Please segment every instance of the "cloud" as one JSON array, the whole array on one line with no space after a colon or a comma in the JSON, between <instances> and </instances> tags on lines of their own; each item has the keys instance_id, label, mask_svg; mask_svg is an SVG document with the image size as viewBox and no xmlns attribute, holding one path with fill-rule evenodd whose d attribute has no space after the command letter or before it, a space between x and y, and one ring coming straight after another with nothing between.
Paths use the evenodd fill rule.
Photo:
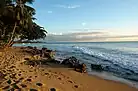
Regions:
<instances>
[{"instance_id":1,"label":"cloud","mask_svg":"<svg viewBox=\"0 0 138 91\"><path fill-rule=\"evenodd\" d=\"M79 8L81 6L79 5L56 5L56 7L64 8L71 9Z\"/></svg>"},{"instance_id":2,"label":"cloud","mask_svg":"<svg viewBox=\"0 0 138 91\"><path fill-rule=\"evenodd\" d=\"M114 36L109 34L106 32L78 32L76 33L69 33L65 34L61 33L49 34L46 39L46 41L69 41L76 42L74 41L83 42L91 42L89 41L93 42L108 41L133 41L138 40L138 35L123 35L125 36L120 35L116 36L118 35L114 35Z\"/></svg>"},{"instance_id":3,"label":"cloud","mask_svg":"<svg viewBox=\"0 0 138 91\"><path fill-rule=\"evenodd\" d=\"M52 11L47 11L48 14L49 12L49 14L54 12Z\"/></svg>"},{"instance_id":4,"label":"cloud","mask_svg":"<svg viewBox=\"0 0 138 91\"><path fill-rule=\"evenodd\" d=\"M84 22L83 21L82 26L85 26L87 24Z\"/></svg>"}]
</instances>

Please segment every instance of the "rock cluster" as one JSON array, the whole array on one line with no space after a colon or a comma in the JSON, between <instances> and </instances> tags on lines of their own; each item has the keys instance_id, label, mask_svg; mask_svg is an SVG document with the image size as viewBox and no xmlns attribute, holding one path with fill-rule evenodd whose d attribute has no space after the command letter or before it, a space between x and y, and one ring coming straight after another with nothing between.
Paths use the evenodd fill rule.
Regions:
<instances>
[{"instance_id":1,"label":"rock cluster","mask_svg":"<svg viewBox=\"0 0 138 91\"><path fill-rule=\"evenodd\" d=\"M76 58L73 56L68 58L64 60L63 60L61 64L67 65L69 67L73 68L77 71L81 72L86 73L86 65L84 63L80 63L80 61Z\"/></svg>"},{"instance_id":2,"label":"rock cluster","mask_svg":"<svg viewBox=\"0 0 138 91\"><path fill-rule=\"evenodd\" d=\"M33 58L39 59L40 57L45 58L53 58L55 53L54 51L50 50L49 50L46 48L39 49L35 47L28 46L26 49L24 49L25 52L30 53L35 57Z\"/></svg>"}]
</instances>

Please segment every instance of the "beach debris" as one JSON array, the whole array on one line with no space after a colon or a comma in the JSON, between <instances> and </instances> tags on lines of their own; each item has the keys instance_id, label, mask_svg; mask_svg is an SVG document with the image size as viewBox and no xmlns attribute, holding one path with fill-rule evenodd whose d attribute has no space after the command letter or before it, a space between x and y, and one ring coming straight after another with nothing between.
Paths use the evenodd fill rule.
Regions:
<instances>
[{"instance_id":1,"label":"beach debris","mask_svg":"<svg viewBox=\"0 0 138 91\"><path fill-rule=\"evenodd\" d=\"M103 71L104 70L102 66L99 64L91 64L91 69L99 71Z\"/></svg>"},{"instance_id":2,"label":"beach debris","mask_svg":"<svg viewBox=\"0 0 138 91\"><path fill-rule=\"evenodd\" d=\"M37 86L42 86L44 84L40 83L36 83Z\"/></svg>"}]
</instances>

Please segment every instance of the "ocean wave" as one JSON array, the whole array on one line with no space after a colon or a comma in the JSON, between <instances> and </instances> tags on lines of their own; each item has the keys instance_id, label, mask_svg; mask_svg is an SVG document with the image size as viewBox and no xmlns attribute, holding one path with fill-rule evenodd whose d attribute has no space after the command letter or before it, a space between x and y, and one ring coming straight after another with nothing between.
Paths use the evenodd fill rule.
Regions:
<instances>
[{"instance_id":1,"label":"ocean wave","mask_svg":"<svg viewBox=\"0 0 138 91\"><path fill-rule=\"evenodd\" d=\"M110 51L108 48L108 50L106 49L102 50L104 49L101 50L97 48L93 48L83 47L75 46L73 47L75 50L79 50L82 54L83 53L87 55L91 55L90 56L98 58L103 60L104 61L108 61L112 63L113 64L119 65L119 66L123 68L132 70L136 73L138 73L138 59L137 59L133 57L130 57L135 54L126 55L120 52L121 53L117 52L119 53L115 52L119 50L114 50Z\"/></svg>"}]
</instances>

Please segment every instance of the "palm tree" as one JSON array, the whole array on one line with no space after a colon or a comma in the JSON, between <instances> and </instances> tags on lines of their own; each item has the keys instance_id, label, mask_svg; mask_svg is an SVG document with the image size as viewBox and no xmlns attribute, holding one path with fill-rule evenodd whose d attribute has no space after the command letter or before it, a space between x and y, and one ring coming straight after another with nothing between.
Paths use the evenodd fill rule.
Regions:
<instances>
[{"instance_id":1,"label":"palm tree","mask_svg":"<svg viewBox=\"0 0 138 91\"><path fill-rule=\"evenodd\" d=\"M46 37L46 33L48 33L43 29L45 28L41 27L34 22L33 23L33 19L36 19L32 16L35 15L35 9L27 5L26 3L33 3L33 0L14 0L12 3L11 0L3 0L4 2L5 3L1 4L0 9L0 47L1 45L3 46L4 44L4 47L8 47L12 46L14 39L17 38L21 40L25 39L32 40L37 39L44 38Z\"/></svg>"},{"instance_id":2,"label":"palm tree","mask_svg":"<svg viewBox=\"0 0 138 91\"><path fill-rule=\"evenodd\" d=\"M30 26L32 26L32 13L28 12L29 10L28 9L35 11L34 10L34 9L28 6L27 8L27 5L24 5L28 2L31 3L34 1L32 0L16 0L15 13L16 20L14 24L13 30L7 44L6 43L5 47L8 47L12 45L16 34L15 34L17 27L25 27L26 28L30 27L31 28ZM21 28L19 29L22 30Z\"/></svg>"}]
</instances>

